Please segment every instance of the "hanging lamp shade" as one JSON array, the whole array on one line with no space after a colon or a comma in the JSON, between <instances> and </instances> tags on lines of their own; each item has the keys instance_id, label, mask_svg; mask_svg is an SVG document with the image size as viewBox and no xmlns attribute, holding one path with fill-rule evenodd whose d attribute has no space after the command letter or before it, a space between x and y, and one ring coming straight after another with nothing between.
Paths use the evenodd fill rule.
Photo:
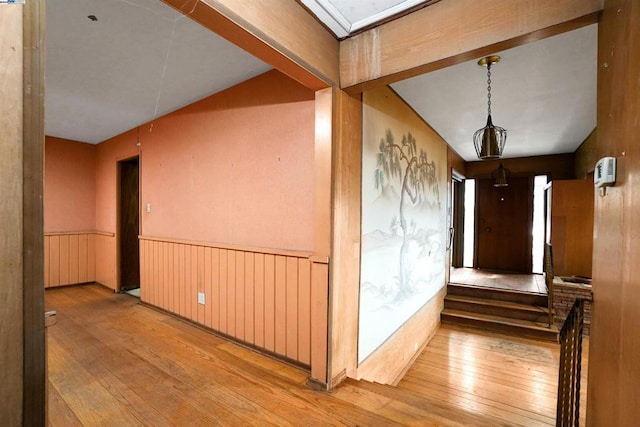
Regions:
<instances>
[{"instance_id":1,"label":"hanging lamp shade","mask_svg":"<svg viewBox=\"0 0 640 427\"><path fill-rule=\"evenodd\" d=\"M494 181L494 187L508 187L508 179L511 175L511 171L503 166L501 161L499 166L496 170L492 172L492 177Z\"/></svg>"},{"instance_id":2,"label":"hanging lamp shade","mask_svg":"<svg viewBox=\"0 0 640 427\"><path fill-rule=\"evenodd\" d=\"M499 61L500 57L495 55L482 58L477 65L487 66L487 80L488 116L486 126L474 132L473 139L476 152L479 159L484 160L496 159L502 156L507 137L507 130L493 124L491 114L491 66Z\"/></svg>"}]
</instances>

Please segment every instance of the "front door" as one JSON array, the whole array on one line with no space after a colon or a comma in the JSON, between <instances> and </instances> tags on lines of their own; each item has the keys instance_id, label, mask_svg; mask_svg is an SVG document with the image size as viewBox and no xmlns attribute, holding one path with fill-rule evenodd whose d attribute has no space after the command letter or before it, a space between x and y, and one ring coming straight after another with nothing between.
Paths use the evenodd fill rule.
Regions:
<instances>
[{"instance_id":1,"label":"front door","mask_svg":"<svg viewBox=\"0 0 640 427\"><path fill-rule=\"evenodd\" d=\"M476 198L477 213L475 264L476 268L523 273L532 273L532 257L533 185L532 178L510 178L507 187L495 187L491 179L477 179Z\"/></svg>"}]
</instances>

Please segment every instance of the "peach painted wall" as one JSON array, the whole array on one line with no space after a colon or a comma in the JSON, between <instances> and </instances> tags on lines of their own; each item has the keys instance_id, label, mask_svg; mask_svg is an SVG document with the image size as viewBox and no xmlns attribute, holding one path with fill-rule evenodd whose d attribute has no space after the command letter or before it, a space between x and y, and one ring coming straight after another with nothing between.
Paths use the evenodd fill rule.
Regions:
<instances>
[{"instance_id":1,"label":"peach painted wall","mask_svg":"<svg viewBox=\"0 0 640 427\"><path fill-rule=\"evenodd\" d=\"M95 229L96 200L95 195L95 181L96 147L88 144L47 136L45 140L45 180L44 203L44 232L90 231Z\"/></svg>"},{"instance_id":2,"label":"peach painted wall","mask_svg":"<svg viewBox=\"0 0 640 427\"><path fill-rule=\"evenodd\" d=\"M276 71L271 71L172 113L140 127L140 140L142 224L141 235L306 251L313 249L313 217L314 93ZM96 194L96 229L116 233L116 162L138 154L137 133L133 130L98 145ZM151 213L146 212L146 204L151 204Z\"/></svg>"}]
</instances>

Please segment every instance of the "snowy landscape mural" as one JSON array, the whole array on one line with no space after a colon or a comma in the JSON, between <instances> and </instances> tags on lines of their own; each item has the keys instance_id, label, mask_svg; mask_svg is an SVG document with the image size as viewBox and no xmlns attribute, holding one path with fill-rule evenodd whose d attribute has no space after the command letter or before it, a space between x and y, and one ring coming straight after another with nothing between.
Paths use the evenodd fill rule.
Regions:
<instances>
[{"instance_id":1,"label":"snowy landscape mural","mask_svg":"<svg viewBox=\"0 0 640 427\"><path fill-rule=\"evenodd\" d=\"M360 363L385 341L444 286L445 270L446 147L426 124L415 119L415 113L407 108L399 108L395 93L385 91L381 93L365 94L363 145L362 192L362 238L358 359Z\"/></svg>"}]
</instances>

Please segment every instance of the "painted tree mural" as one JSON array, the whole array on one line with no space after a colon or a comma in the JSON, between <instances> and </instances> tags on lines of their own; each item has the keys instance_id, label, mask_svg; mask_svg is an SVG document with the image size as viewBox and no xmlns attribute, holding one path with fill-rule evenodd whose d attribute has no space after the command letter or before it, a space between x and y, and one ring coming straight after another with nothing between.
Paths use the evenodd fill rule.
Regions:
<instances>
[{"instance_id":1,"label":"painted tree mural","mask_svg":"<svg viewBox=\"0 0 640 427\"><path fill-rule=\"evenodd\" d=\"M400 300L405 298L411 294L410 273L407 267L407 253L409 242L414 224L408 224L406 216L407 202L415 206L425 202L429 190L433 194L439 208L439 194L435 162L429 160L426 152L422 149L418 150L415 139L410 132L402 136L401 142L396 144L392 131L387 128L385 138L381 138L377 155L377 168L375 172L375 188L381 193L386 185L392 185L392 181L396 180L401 183L398 217L393 220L392 229L397 225L402 233L402 243L399 256L399 270L398 274L399 290L396 299Z\"/></svg>"}]
</instances>

